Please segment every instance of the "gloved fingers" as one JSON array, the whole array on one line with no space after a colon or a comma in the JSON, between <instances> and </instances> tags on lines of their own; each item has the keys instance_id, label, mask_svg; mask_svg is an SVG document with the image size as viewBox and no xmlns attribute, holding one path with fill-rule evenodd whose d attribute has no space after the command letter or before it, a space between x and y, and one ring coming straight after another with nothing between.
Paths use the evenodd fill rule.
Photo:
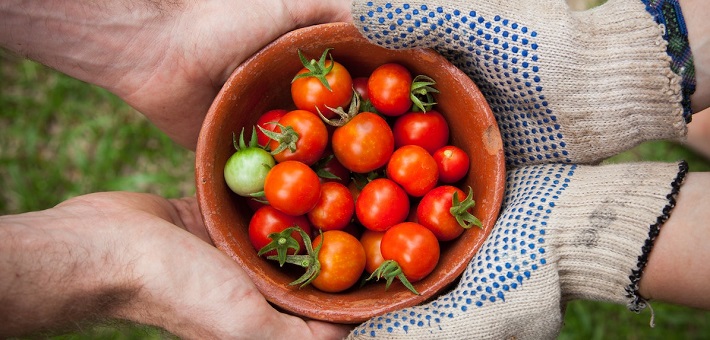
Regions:
<instances>
[{"instance_id":1,"label":"gloved fingers","mask_svg":"<svg viewBox=\"0 0 710 340\"><path fill-rule=\"evenodd\" d=\"M565 0L525 0L512 3L504 0L484 1L460 1L450 0L437 2L431 1L367 1L357 0L353 2L353 21L360 29L363 35L375 43L392 49L425 47L443 49L455 46L467 47L471 51L477 46L482 46L491 42L495 39L499 41L522 42L526 33L530 32L540 23L548 23L554 17L569 13L569 8Z\"/></svg>"}]
</instances>

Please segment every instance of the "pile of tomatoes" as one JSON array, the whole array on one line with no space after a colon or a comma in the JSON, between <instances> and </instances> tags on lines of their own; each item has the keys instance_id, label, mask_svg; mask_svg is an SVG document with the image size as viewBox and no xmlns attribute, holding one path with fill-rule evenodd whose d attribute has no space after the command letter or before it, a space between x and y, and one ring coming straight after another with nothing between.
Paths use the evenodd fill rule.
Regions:
<instances>
[{"instance_id":1,"label":"pile of tomatoes","mask_svg":"<svg viewBox=\"0 0 710 340\"><path fill-rule=\"evenodd\" d=\"M298 52L304 67L295 76L291 84L291 95L296 109L276 109L263 113L252 130L249 142L245 142L244 131L233 140L236 151L226 163L224 173L227 184L236 193L247 198L254 211L249 227L249 237L258 254L283 265L288 264L303 266L306 272L291 284L298 285L310 284L325 292L340 292L350 288L363 277L387 280L387 288L394 279L398 279L413 292L417 293L411 283L422 279L434 270L439 260L441 243L455 239L467 228L482 225L470 212L474 204L470 187L467 193L455 185L468 174L470 160L465 151L449 143L449 127L443 115L435 110L435 80L423 75L413 77L407 68L398 63L385 63L365 77L352 77L346 67L334 60L327 49L318 60L309 60Z\"/></svg>"}]
</instances>

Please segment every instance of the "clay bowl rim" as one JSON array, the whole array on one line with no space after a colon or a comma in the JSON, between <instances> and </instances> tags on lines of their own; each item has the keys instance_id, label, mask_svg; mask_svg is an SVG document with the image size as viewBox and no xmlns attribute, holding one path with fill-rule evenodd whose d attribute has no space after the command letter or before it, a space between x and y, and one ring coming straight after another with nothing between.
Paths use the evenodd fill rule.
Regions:
<instances>
[{"instance_id":1,"label":"clay bowl rim","mask_svg":"<svg viewBox=\"0 0 710 340\"><path fill-rule=\"evenodd\" d=\"M252 56L235 70L219 92L206 115L198 141L195 160L196 195L206 228L215 246L239 264L270 303L282 311L308 318L341 323L358 323L378 315L425 302L456 281L486 239L494 225L503 197L505 173L504 155L498 126L487 102L474 83L461 71L431 49L389 50L370 43L350 23L331 23L297 29L279 38ZM296 47L316 58L326 46L312 41L310 37L321 32L326 34L328 47L336 46L331 54L349 68L347 56L338 57L338 46L344 50L350 45L377 52L384 60L403 62L406 67L411 60L439 65L435 72L447 75L460 83L454 95L463 96L483 115L472 116L470 121L451 127L452 144L457 144L455 139L474 132L482 138L473 141L484 150L480 151L490 169L479 184L486 187L483 198L474 196L477 203L476 211L484 210L485 214L478 216L483 221L484 229L467 231L451 245L444 245L453 252L458 251L456 258L444 254L435 272L415 285L421 295L412 294L400 284L394 284L384 293L384 283L369 284L362 288L334 294L321 292L312 287L299 288L288 285L297 275L274 273L276 265L260 258L244 239L244 232L227 225L234 218L250 213L246 204L224 205L225 200L240 203L240 198L230 192L225 183L222 170L228 156L216 152L231 147L231 133L235 130L224 126L229 118L227 112L239 105L251 108L260 105L258 100L241 97L260 81L252 81L248 87L245 82L259 76L259 62L278 56L283 46L299 62L296 53ZM241 112L249 112L249 117L232 119L246 120L245 125L255 123L257 117L262 111L245 108ZM468 184L477 177L469 175ZM276 68L283 65L271 65Z\"/></svg>"}]
</instances>

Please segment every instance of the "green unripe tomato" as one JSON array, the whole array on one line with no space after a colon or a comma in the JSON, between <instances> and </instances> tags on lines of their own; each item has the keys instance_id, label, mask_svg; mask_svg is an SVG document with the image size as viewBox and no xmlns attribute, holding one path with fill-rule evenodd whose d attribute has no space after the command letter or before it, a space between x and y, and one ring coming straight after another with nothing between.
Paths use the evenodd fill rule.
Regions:
<instances>
[{"instance_id":1,"label":"green unripe tomato","mask_svg":"<svg viewBox=\"0 0 710 340\"><path fill-rule=\"evenodd\" d=\"M250 143L247 145L244 140L244 130L242 129L238 142L235 135L233 141L236 151L227 161L224 168L224 174L225 180L230 189L237 194L243 196L251 196L258 193L263 192L266 175L275 164L275 160L271 153L258 145L255 130L252 131L252 137Z\"/></svg>"}]
</instances>

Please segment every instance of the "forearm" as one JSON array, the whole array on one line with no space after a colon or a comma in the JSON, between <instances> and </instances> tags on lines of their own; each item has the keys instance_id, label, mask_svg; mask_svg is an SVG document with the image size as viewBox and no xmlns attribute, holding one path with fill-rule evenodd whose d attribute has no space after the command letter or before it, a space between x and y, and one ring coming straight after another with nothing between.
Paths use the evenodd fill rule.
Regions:
<instances>
[{"instance_id":1,"label":"forearm","mask_svg":"<svg viewBox=\"0 0 710 340\"><path fill-rule=\"evenodd\" d=\"M48 210L18 215L0 217L0 274L0 318L0 338L44 331L63 329L81 322L106 318L111 314L111 310L125 303L136 293L137 287L131 279L131 268L116 266L115 255L126 253L124 244L109 242L112 238L103 236L100 232L86 232L86 212L73 209L54 208Z\"/></svg>"},{"instance_id":2,"label":"forearm","mask_svg":"<svg viewBox=\"0 0 710 340\"><path fill-rule=\"evenodd\" d=\"M707 4L707 0L679 0L688 32L688 38L693 56L696 80L696 89L694 95L691 96L691 105L693 112L698 112L710 107L710 19L710 8Z\"/></svg>"},{"instance_id":3,"label":"forearm","mask_svg":"<svg viewBox=\"0 0 710 340\"><path fill-rule=\"evenodd\" d=\"M647 266L640 282L639 292L646 298L705 309L710 309L710 248L707 243L710 238L710 209L706 209L710 204L710 173L689 173L683 185L677 198L677 204L668 220L661 228L660 233L651 252Z\"/></svg>"},{"instance_id":4,"label":"forearm","mask_svg":"<svg viewBox=\"0 0 710 340\"><path fill-rule=\"evenodd\" d=\"M0 3L0 46L40 62L81 80L106 88L143 114L175 141L186 147L194 150L203 118L222 85L235 68L261 48L281 35L298 27L327 22L349 20L349 0L321 0L295 1L273 0L251 1L126 0L114 1L104 0L85 2L65 1L9 0Z\"/></svg>"},{"instance_id":5,"label":"forearm","mask_svg":"<svg viewBox=\"0 0 710 340\"><path fill-rule=\"evenodd\" d=\"M93 1L89 2L59 1L14 0L0 2L0 46L84 81L116 91L123 87L129 88L128 84L121 84L121 75L141 72L143 67L156 64L157 54L146 54L145 47L163 49L169 40L160 27L174 18L182 6L178 0L165 5L158 1ZM155 35L152 39L152 44L145 44L143 31L152 31Z\"/></svg>"}]
</instances>

